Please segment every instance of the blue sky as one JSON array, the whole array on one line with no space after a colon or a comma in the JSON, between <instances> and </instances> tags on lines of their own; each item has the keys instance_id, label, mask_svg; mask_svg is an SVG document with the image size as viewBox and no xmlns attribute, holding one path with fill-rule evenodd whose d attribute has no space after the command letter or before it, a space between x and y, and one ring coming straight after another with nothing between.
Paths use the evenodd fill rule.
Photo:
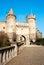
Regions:
<instances>
[{"instance_id":1,"label":"blue sky","mask_svg":"<svg viewBox=\"0 0 44 65\"><path fill-rule=\"evenodd\" d=\"M10 9L11 7L13 9L14 13L15 14L17 18L16 21L18 21L23 22L21 21L26 22L26 16L30 14L32 9L32 13L36 15L36 25L38 29L42 32L44 38L44 0L0 0L0 21L4 21L3 20L5 21L6 20L6 16Z\"/></svg>"}]
</instances>

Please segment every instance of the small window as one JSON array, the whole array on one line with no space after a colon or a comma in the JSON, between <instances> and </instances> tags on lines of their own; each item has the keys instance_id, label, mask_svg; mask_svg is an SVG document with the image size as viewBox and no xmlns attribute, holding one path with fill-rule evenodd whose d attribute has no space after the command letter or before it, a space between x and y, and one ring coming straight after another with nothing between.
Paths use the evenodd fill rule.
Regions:
<instances>
[{"instance_id":1,"label":"small window","mask_svg":"<svg viewBox=\"0 0 44 65\"><path fill-rule=\"evenodd\" d=\"M2 28L5 29L5 27Z\"/></svg>"},{"instance_id":2,"label":"small window","mask_svg":"<svg viewBox=\"0 0 44 65\"><path fill-rule=\"evenodd\" d=\"M22 28L21 30L23 30Z\"/></svg>"}]
</instances>

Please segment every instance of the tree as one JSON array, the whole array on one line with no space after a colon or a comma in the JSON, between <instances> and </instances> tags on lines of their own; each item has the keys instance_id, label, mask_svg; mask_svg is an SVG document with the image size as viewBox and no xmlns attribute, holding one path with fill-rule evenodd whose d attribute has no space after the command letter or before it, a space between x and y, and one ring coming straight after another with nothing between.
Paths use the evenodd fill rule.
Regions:
<instances>
[{"instance_id":1,"label":"tree","mask_svg":"<svg viewBox=\"0 0 44 65\"><path fill-rule=\"evenodd\" d=\"M17 33L13 32L13 37L12 39L15 43L16 41L16 34Z\"/></svg>"},{"instance_id":2,"label":"tree","mask_svg":"<svg viewBox=\"0 0 44 65\"><path fill-rule=\"evenodd\" d=\"M0 34L0 47L10 46L10 44L11 44L7 35L5 32L1 31Z\"/></svg>"}]
</instances>

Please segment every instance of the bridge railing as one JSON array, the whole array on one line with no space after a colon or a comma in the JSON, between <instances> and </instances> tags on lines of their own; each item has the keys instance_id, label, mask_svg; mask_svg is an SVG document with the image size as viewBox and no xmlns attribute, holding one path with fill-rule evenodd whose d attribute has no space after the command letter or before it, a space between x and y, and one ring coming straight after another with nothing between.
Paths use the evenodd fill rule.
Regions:
<instances>
[{"instance_id":1,"label":"bridge railing","mask_svg":"<svg viewBox=\"0 0 44 65\"><path fill-rule=\"evenodd\" d=\"M17 52L18 54L22 51L20 50L23 50L25 43L26 42L17 42Z\"/></svg>"},{"instance_id":2,"label":"bridge railing","mask_svg":"<svg viewBox=\"0 0 44 65\"><path fill-rule=\"evenodd\" d=\"M17 46L15 45L16 46L11 46L0 48L0 65L4 65L13 58L17 55L17 51L16 50L18 49L14 48Z\"/></svg>"},{"instance_id":3,"label":"bridge railing","mask_svg":"<svg viewBox=\"0 0 44 65\"><path fill-rule=\"evenodd\" d=\"M11 45L11 46L0 48L0 65L4 65L8 62L13 58L18 55L21 50L23 49L24 45L24 43L19 42L21 43L16 43Z\"/></svg>"}]
</instances>

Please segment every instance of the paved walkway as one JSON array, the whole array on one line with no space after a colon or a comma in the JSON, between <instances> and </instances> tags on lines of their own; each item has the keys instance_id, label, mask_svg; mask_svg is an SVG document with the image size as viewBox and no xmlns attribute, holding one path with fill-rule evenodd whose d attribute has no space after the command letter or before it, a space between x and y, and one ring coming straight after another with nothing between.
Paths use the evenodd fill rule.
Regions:
<instances>
[{"instance_id":1,"label":"paved walkway","mask_svg":"<svg viewBox=\"0 0 44 65\"><path fill-rule=\"evenodd\" d=\"M34 47L28 47L23 49L21 53L16 57L11 60L11 61L6 64L7 65L44 65L44 47L39 46L41 47L36 47L32 46Z\"/></svg>"}]
</instances>

